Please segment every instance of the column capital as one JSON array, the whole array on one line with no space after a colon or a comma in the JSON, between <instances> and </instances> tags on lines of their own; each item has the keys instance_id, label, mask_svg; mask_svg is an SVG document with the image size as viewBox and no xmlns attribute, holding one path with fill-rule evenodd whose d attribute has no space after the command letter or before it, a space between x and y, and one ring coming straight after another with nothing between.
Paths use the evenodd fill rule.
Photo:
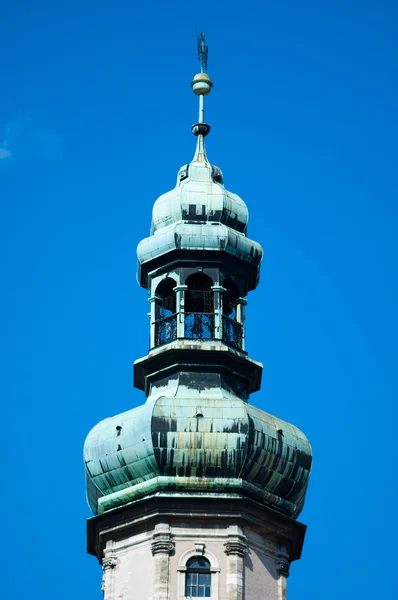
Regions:
<instances>
[{"instance_id":1,"label":"column capital","mask_svg":"<svg viewBox=\"0 0 398 600\"><path fill-rule=\"evenodd\" d=\"M165 553L169 555L174 554L175 548L175 544L172 539L171 534L164 532L159 533L155 533L153 536L153 541L151 545L152 556L159 553Z\"/></svg>"},{"instance_id":2,"label":"column capital","mask_svg":"<svg viewBox=\"0 0 398 600\"><path fill-rule=\"evenodd\" d=\"M178 285L172 289L174 290L172 291L177 292L186 291L188 288L188 286L186 285L180 284L182 285Z\"/></svg>"},{"instance_id":3,"label":"column capital","mask_svg":"<svg viewBox=\"0 0 398 600\"><path fill-rule=\"evenodd\" d=\"M278 575L283 576L287 578L289 575L290 569L290 565L289 556L286 554L279 554L276 559L276 570L278 574Z\"/></svg>"},{"instance_id":4,"label":"column capital","mask_svg":"<svg viewBox=\"0 0 398 600\"><path fill-rule=\"evenodd\" d=\"M227 291L226 288L220 285L212 285L210 289L216 292L223 292Z\"/></svg>"},{"instance_id":5,"label":"column capital","mask_svg":"<svg viewBox=\"0 0 398 600\"><path fill-rule=\"evenodd\" d=\"M247 552L247 545L245 539L242 537L231 537L224 545L224 550L225 554L230 555L237 555L243 558Z\"/></svg>"},{"instance_id":6,"label":"column capital","mask_svg":"<svg viewBox=\"0 0 398 600\"><path fill-rule=\"evenodd\" d=\"M247 301L245 298L241 297L240 297L236 300L237 304L243 305L241 306L246 306L248 302Z\"/></svg>"},{"instance_id":7,"label":"column capital","mask_svg":"<svg viewBox=\"0 0 398 600\"><path fill-rule=\"evenodd\" d=\"M149 298L148 297L148 302L151 303L158 301L161 301L162 299L161 297L154 295Z\"/></svg>"},{"instance_id":8,"label":"column capital","mask_svg":"<svg viewBox=\"0 0 398 600\"><path fill-rule=\"evenodd\" d=\"M110 557L105 557L102 562L102 566L104 571L113 569L117 564L117 558L113 556L108 556Z\"/></svg>"}]
</instances>

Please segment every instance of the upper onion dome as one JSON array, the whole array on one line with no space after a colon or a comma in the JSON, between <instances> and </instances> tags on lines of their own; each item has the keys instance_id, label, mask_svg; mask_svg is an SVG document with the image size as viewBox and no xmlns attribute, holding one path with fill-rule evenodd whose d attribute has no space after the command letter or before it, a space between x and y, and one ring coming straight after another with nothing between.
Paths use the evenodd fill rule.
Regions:
<instances>
[{"instance_id":1,"label":"upper onion dome","mask_svg":"<svg viewBox=\"0 0 398 600\"><path fill-rule=\"evenodd\" d=\"M154 205L152 217L151 234L176 222L198 223L215 222L221 223L240 233L246 234L248 221L248 209L243 200L237 195L226 190L223 184L223 176L221 170L208 162L205 152L197 151L192 163L183 166L178 173L176 187L172 190L160 196Z\"/></svg>"}]
</instances>

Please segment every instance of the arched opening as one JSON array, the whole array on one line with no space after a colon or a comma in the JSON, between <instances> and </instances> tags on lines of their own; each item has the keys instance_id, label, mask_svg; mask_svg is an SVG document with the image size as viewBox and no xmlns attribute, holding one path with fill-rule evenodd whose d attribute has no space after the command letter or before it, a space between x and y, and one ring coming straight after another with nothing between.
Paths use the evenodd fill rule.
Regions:
<instances>
[{"instance_id":1,"label":"arched opening","mask_svg":"<svg viewBox=\"0 0 398 600\"><path fill-rule=\"evenodd\" d=\"M185 597L191 598L196 597L211 597L211 566L209 561L202 556L196 556L189 559L186 564L185 589Z\"/></svg>"},{"instance_id":2,"label":"arched opening","mask_svg":"<svg viewBox=\"0 0 398 600\"><path fill-rule=\"evenodd\" d=\"M213 292L211 289L213 282L210 277L200 272L197 272L187 277L186 281L187 289L185 295L185 337L196 339L210 339L214 337L214 307Z\"/></svg>"},{"instance_id":3,"label":"arched opening","mask_svg":"<svg viewBox=\"0 0 398 600\"><path fill-rule=\"evenodd\" d=\"M176 295L174 289L177 285L175 280L169 277L167 277L160 282L156 289L155 295L160 299L157 302L159 310L159 318L163 317L168 316L176 312Z\"/></svg>"},{"instance_id":4,"label":"arched opening","mask_svg":"<svg viewBox=\"0 0 398 600\"><path fill-rule=\"evenodd\" d=\"M176 293L173 291L177 284L174 279L167 277L160 282L156 289L155 294L156 298L155 303L155 346L159 346L172 341L176 339L177 329L176 306Z\"/></svg>"},{"instance_id":5,"label":"arched opening","mask_svg":"<svg viewBox=\"0 0 398 600\"><path fill-rule=\"evenodd\" d=\"M239 289L235 282L231 279L226 279L222 284L226 291L223 294L223 304L222 302L223 310L223 314L227 316L232 319L236 320L237 310L237 301L240 296Z\"/></svg>"},{"instance_id":6,"label":"arched opening","mask_svg":"<svg viewBox=\"0 0 398 600\"><path fill-rule=\"evenodd\" d=\"M228 344L237 348L241 349L243 345L243 324L238 321L238 300L240 296L239 288L233 280L227 277L222 284L226 291L223 293L222 304L222 331L223 341Z\"/></svg>"},{"instance_id":7,"label":"arched opening","mask_svg":"<svg viewBox=\"0 0 398 600\"><path fill-rule=\"evenodd\" d=\"M211 290L213 283L212 279L208 276L200 272L187 276L186 283L188 287L186 294L185 307L186 312L199 313L213 313L213 294Z\"/></svg>"}]
</instances>

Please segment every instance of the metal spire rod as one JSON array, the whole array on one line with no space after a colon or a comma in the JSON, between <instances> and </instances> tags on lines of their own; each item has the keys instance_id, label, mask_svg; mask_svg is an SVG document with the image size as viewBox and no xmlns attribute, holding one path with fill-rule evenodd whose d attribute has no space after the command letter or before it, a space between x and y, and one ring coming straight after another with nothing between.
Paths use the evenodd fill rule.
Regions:
<instances>
[{"instance_id":1,"label":"metal spire rod","mask_svg":"<svg viewBox=\"0 0 398 600\"><path fill-rule=\"evenodd\" d=\"M199 118L198 122L199 124L203 124L205 122L204 119L204 97L202 93L199 97Z\"/></svg>"}]
</instances>

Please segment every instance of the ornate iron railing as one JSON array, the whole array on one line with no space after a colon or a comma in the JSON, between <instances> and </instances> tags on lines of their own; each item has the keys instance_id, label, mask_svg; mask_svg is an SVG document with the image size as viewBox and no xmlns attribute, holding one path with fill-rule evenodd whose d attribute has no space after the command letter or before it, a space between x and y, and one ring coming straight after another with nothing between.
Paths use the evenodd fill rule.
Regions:
<instances>
[{"instance_id":1,"label":"ornate iron railing","mask_svg":"<svg viewBox=\"0 0 398 600\"><path fill-rule=\"evenodd\" d=\"M185 313L185 333L184 337L190 339L210 339L214 338L214 313Z\"/></svg>"},{"instance_id":2,"label":"ornate iron railing","mask_svg":"<svg viewBox=\"0 0 398 600\"><path fill-rule=\"evenodd\" d=\"M176 339L177 335L177 314L172 314L155 321L155 346L159 346L171 342Z\"/></svg>"},{"instance_id":3,"label":"ornate iron railing","mask_svg":"<svg viewBox=\"0 0 398 600\"><path fill-rule=\"evenodd\" d=\"M243 343L243 328L242 324L235 320L231 319L223 314L222 321L222 336L224 342L239 349L242 349Z\"/></svg>"},{"instance_id":4,"label":"ornate iron railing","mask_svg":"<svg viewBox=\"0 0 398 600\"><path fill-rule=\"evenodd\" d=\"M184 322L184 339L214 339L215 335L215 317L214 313L195 313L185 313ZM177 313L162 318L155 321L155 347L172 342L177 338ZM222 338L224 342L239 349L242 349L243 343L243 328L242 324L235 320L223 315L222 318Z\"/></svg>"}]
</instances>

